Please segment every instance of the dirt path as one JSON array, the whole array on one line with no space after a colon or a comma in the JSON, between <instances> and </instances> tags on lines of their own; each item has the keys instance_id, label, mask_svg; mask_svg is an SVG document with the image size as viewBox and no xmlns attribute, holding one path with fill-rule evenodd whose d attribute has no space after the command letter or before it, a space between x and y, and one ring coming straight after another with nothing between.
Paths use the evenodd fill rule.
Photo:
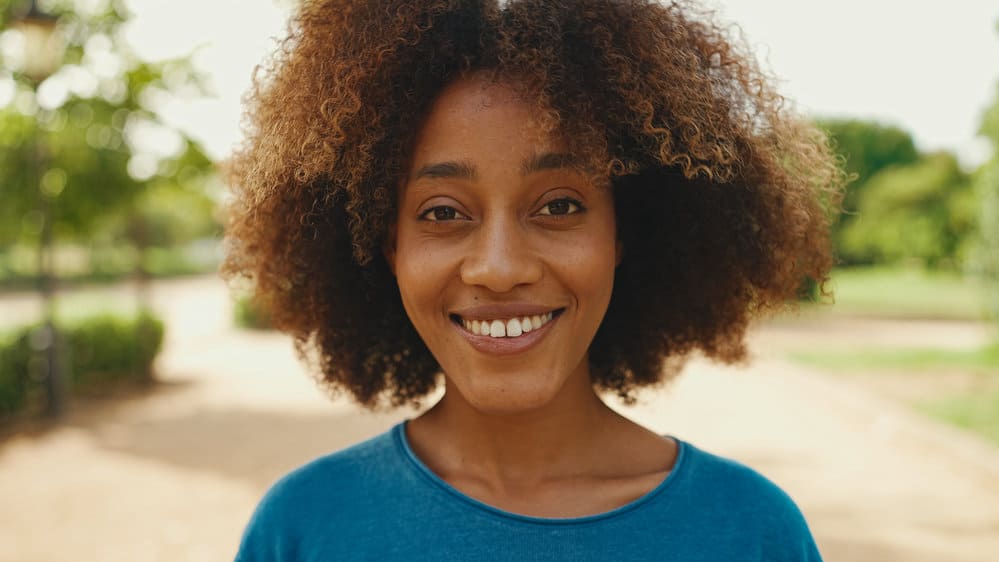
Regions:
<instances>
[{"instance_id":1,"label":"dirt path","mask_svg":"<svg viewBox=\"0 0 999 562\"><path fill-rule=\"evenodd\" d=\"M223 285L209 278L158 283L153 300L169 321L168 346L158 365L164 384L151 393L111 404L76 404L64 426L0 442L0 561L213 561L231 559L244 523L265 488L282 473L316 456L384 430L412 411L383 415L360 414L342 401L330 403L312 386L284 337L235 331L229 327L230 304ZM923 418L847 382L793 366L780 359L782 349L830 341L830 345L850 345L843 338L871 344L901 340L910 344L973 345L986 336L978 326L958 324L903 325L844 320L830 323L808 318L772 323L753 333L758 359L749 369L729 369L697 361L666 391L646 395L640 405L625 412L661 432L674 434L712 451L739 459L763 472L787 490L801 506L827 560L863 562L988 561L999 559L999 448ZM0 297L0 316L29 315L32 305Z\"/></svg>"}]
</instances>

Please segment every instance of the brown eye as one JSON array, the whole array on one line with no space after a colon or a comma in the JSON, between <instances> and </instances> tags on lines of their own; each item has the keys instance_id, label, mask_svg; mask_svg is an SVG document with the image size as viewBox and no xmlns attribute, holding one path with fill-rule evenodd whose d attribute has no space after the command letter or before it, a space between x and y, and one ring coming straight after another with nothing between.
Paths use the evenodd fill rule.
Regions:
<instances>
[{"instance_id":1,"label":"brown eye","mask_svg":"<svg viewBox=\"0 0 999 562\"><path fill-rule=\"evenodd\" d=\"M448 206L435 206L423 212L420 216L421 220L434 221L448 221L455 220L459 218L466 218L458 212L455 208Z\"/></svg>"},{"instance_id":2,"label":"brown eye","mask_svg":"<svg viewBox=\"0 0 999 562\"><path fill-rule=\"evenodd\" d=\"M582 206L578 201L568 198L563 198L551 201L544 205L539 212L539 214L549 216L562 216L577 213L582 210Z\"/></svg>"}]
</instances>

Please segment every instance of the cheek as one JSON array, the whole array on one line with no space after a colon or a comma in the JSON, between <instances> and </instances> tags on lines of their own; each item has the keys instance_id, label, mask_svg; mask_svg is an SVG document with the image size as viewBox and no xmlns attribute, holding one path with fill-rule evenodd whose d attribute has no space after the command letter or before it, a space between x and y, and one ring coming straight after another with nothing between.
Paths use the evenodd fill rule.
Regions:
<instances>
[{"instance_id":1,"label":"cheek","mask_svg":"<svg viewBox=\"0 0 999 562\"><path fill-rule=\"evenodd\" d=\"M573 270L570 278L588 297L609 297L612 290L615 271L618 259L618 248L613 219L606 219L600 223L600 227L590 230L585 238L575 240L573 244L567 245L564 249L566 267Z\"/></svg>"},{"instance_id":2,"label":"cheek","mask_svg":"<svg viewBox=\"0 0 999 562\"><path fill-rule=\"evenodd\" d=\"M597 244L587 247L589 251L578 256L578 262L575 273L581 290L589 300L586 304L588 308L599 310L601 318L607 307L613 288L616 263L616 248L614 242L601 241Z\"/></svg>"},{"instance_id":3,"label":"cheek","mask_svg":"<svg viewBox=\"0 0 999 562\"><path fill-rule=\"evenodd\" d=\"M453 261L453 254L442 249L439 244L424 243L419 236L407 232L404 228L397 239L397 251L395 259L395 273L404 305L412 320L417 324L417 319L413 317L415 312L425 311L429 308L438 306L440 296L452 274L453 266L449 261Z\"/></svg>"},{"instance_id":4,"label":"cheek","mask_svg":"<svg viewBox=\"0 0 999 562\"><path fill-rule=\"evenodd\" d=\"M414 308L412 307L426 304L426 295L432 292L430 278L432 271L427 266L428 261L414 258L413 253L403 252L397 261L396 274L399 290L408 313Z\"/></svg>"},{"instance_id":5,"label":"cheek","mask_svg":"<svg viewBox=\"0 0 999 562\"><path fill-rule=\"evenodd\" d=\"M586 236L573 238L572 243L564 244L557 248L560 258L549 261L551 272L563 290L570 294L577 312L573 317L573 322L579 331L574 340L574 345L588 347L603 320L610 302L613 290L616 267L616 241L611 230L595 229Z\"/></svg>"}]
</instances>

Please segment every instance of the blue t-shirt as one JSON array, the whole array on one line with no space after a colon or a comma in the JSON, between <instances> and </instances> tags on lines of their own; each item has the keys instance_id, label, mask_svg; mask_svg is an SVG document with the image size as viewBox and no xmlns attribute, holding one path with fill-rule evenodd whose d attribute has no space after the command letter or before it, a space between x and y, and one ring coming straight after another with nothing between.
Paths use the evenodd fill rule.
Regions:
<instances>
[{"instance_id":1,"label":"blue t-shirt","mask_svg":"<svg viewBox=\"0 0 999 562\"><path fill-rule=\"evenodd\" d=\"M447 561L505 560L521 562L565 560L570 561L646 560L716 562L751 561L821 561L804 517L789 496L765 477L741 464L706 452L678 439L678 456L673 469L660 485L635 501L609 512L577 518L549 519L509 513L473 499L440 479L415 456L407 441L404 422L386 433L344 450L314 460L283 477L264 496L244 532L236 562L312 562L342 560L424 560Z\"/></svg>"}]
</instances>

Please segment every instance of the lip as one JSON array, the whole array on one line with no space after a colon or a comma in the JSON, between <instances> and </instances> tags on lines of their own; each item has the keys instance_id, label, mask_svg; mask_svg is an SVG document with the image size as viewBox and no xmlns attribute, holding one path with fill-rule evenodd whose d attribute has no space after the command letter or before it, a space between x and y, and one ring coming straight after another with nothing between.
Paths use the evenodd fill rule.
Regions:
<instances>
[{"instance_id":1,"label":"lip","mask_svg":"<svg viewBox=\"0 0 999 562\"><path fill-rule=\"evenodd\" d=\"M451 319L450 323L469 343L475 350L491 355L506 356L525 352L540 342L560 319L562 314L554 314L552 319L539 328L513 338L504 337L498 338L474 334L466 330L456 322ZM533 314L529 314L530 311L509 315L513 317L518 315L530 315L542 313L542 309L535 306ZM485 311L490 314L495 313L495 309ZM544 314L553 309L549 308L544 310ZM499 319L503 317L498 315L491 318ZM484 305L483 309L489 308ZM554 309L560 311L564 309Z\"/></svg>"}]
</instances>

